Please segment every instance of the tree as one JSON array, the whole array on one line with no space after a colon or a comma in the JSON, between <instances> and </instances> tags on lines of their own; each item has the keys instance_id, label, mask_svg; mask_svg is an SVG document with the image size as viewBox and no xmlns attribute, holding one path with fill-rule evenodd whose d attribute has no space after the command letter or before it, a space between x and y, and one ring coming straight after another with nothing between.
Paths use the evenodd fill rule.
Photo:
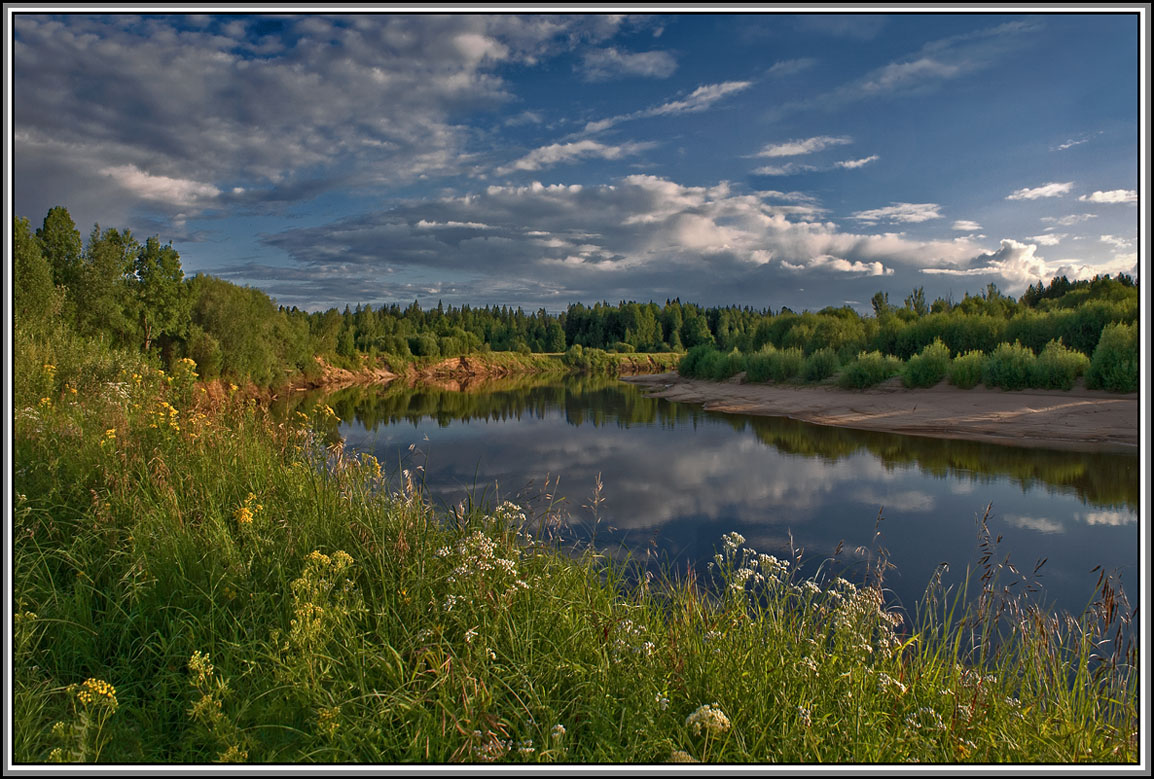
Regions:
<instances>
[{"instance_id":1,"label":"tree","mask_svg":"<svg viewBox=\"0 0 1154 779\"><path fill-rule=\"evenodd\" d=\"M170 244L161 246L157 237L150 237L139 251L134 262L134 286L138 318L143 339L143 350L148 351L153 341L159 338L176 338L186 336L188 327L191 302L188 288L185 283L179 255Z\"/></svg>"},{"instance_id":2,"label":"tree","mask_svg":"<svg viewBox=\"0 0 1154 779\"><path fill-rule=\"evenodd\" d=\"M872 295L871 302L876 317L880 317L891 309L888 299L888 294L880 291Z\"/></svg>"},{"instance_id":3,"label":"tree","mask_svg":"<svg viewBox=\"0 0 1154 779\"><path fill-rule=\"evenodd\" d=\"M55 315L59 307L59 296L54 286L50 265L42 253L40 241L33 235L30 223L26 218L17 217L14 224L13 273L13 306L16 317L22 323L43 323Z\"/></svg>"},{"instance_id":4,"label":"tree","mask_svg":"<svg viewBox=\"0 0 1154 779\"><path fill-rule=\"evenodd\" d=\"M83 261L83 246L81 236L67 209L61 206L55 206L49 210L36 234L41 244L44 255L51 269L54 284L72 288L81 280Z\"/></svg>"},{"instance_id":5,"label":"tree","mask_svg":"<svg viewBox=\"0 0 1154 779\"><path fill-rule=\"evenodd\" d=\"M923 287L918 287L913 290L910 296L905 297L905 307L912 311L920 317L928 313L928 307L926 303L924 289Z\"/></svg>"},{"instance_id":6,"label":"tree","mask_svg":"<svg viewBox=\"0 0 1154 779\"><path fill-rule=\"evenodd\" d=\"M102 231L96 224L90 236L78 282L72 290L76 306L77 323L81 330L90 334L107 334L122 343L130 343L135 324L126 315L133 305L132 294L128 281L140 246L128 230L121 232L113 228Z\"/></svg>"}]
</instances>

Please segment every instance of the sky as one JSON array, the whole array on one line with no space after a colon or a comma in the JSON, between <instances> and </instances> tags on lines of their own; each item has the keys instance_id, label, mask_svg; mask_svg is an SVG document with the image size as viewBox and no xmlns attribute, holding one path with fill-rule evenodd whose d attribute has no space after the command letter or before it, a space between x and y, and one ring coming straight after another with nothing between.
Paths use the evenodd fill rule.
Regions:
<instances>
[{"instance_id":1,"label":"sky","mask_svg":"<svg viewBox=\"0 0 1154 779\"><path fill-rule=\"evenodd\" d=\"M95 223L173 242L189 275L202 272L262 289L283 305L315 310L348 304L505 305L558 312L574 302L667 300L801 310L846 305L867 313L875 291L899 302L915 288L956 301L991 284L1012 295L1056 275L1139 274L1140 162L1145 18L1136 13L495 14L229 14L156 11L137 15L43 14L40 7L9 16L13 212L39 224L50 207L64 205L86 237Z\"/></svg>"}]
</instances>

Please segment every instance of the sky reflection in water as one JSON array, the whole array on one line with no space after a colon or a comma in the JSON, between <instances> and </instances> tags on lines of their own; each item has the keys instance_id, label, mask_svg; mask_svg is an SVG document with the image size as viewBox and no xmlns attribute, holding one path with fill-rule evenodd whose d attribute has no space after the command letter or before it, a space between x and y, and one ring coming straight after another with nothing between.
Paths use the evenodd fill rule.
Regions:
<instances>
[{"instance_id":1,"label":"sky reflection in water","mask_svg":"<svg viewBox=\"0 0 1154 779\"><path fill-rule=\"evenodd\" d=\"M544 511L541 493L547 478L561 482L551 491L574 526L589 529L593 523L587 505L599 473L604 484L597 543L620 556L647 557L680 572L693 565L702 574L725 532L738 531L756 550L786 557L792 544L803 550L808 574L841 547L836 570L861 577L866 556L855 549L885 547L895 568L886 575L886 586L911 609L940 561L950 564L947 582L959 583L978 558L977 520L992 503L989 528L1000 541L997 560L1007 555L1027 575L1043 557L1041 581L1049 601L1077 613L1092 599L1096 565L1119 570L1131 591L1137 583L1138 457L1076 453L925 439L814 426L790 420L715 414L694 407L644 397L637 388L617 381L585 379L544 386L510 383L487 392L448 392L432 388L351 389L325 398L343 420L339 432L352 450L373 452L391 472L422 466L425 486L433 501L452 506L472 495L479 500L511 499Z\"/></svg>"}]
</instances>

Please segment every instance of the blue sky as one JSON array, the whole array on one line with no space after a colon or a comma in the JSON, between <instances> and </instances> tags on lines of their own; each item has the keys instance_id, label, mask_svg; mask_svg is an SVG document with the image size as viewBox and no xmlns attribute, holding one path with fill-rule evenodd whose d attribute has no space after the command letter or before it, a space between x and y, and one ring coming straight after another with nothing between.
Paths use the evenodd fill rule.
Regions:
<instances>
[{"instance_id":1,"label":"blue sky","mask_svg":"<svg viewBox=\"0 0 1154 779\"><path fill-rule=\"evenodd\" d=\"M391 15L16 15L12 20L13 208L37 225L51 206L65 205L85 236L96 222L173 241L188 273L205 272L261 288L283 304L315 309L348 303L497 304L562 310L569 302L630 299L817 309L846 303L867 312L872 293L886 290L896 302L920 285L931 300L983 289L990 282L1015 295L1040 278L1138 271L1140 36L1146 22L1135 13L1070 14L934 13L923 14Z\"/></svg>"}]
</instances>

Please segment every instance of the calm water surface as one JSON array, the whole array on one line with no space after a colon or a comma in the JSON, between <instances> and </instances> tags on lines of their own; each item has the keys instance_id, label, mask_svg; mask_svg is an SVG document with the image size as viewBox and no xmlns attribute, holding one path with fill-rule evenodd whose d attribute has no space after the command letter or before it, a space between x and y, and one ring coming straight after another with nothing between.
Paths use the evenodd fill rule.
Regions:
<instances>
[{"instance_id":1,"label":"calm water surface","mask_svg":"<svg viewBox=\"0 0 1154 779\"><path fill-rule=\"evenodd\" d=\"M988 527L999 542L994 560L1007 557L1026 576L1045 558L1038 577L1049 605L1079 613L1090 600L1098 577L1095 566L1118 571L1133 603L1137 595L1139 473L1137 456L1063 452L835 429L783 419L720 414L645 396L636 387L612 379L572 379L545 385L513 382L465 392L401 387L355 388L324 397L342 419L338 432L351 450L374 453L393 474L406 467L421 477L431 500L451 506L469 498L480 501L515 500L540 517L546 509L545 486L568 521L571 538L586 538L595 527L597 547L681 573L691 566L701 575L726 532L737 530L756 551L788 557L791 546L803 550L806 572L838 573L861 580L869 555L884 547L894 567L885 578L894 598L912 609L939 563L948 563L947 583L959 584L978 561L978 520L990 507ZM598 523L588 507L599 475L603 485ZM1002 581L1008 584L1016 578L1007 570Z\"/></svg>"}]
</instances>

